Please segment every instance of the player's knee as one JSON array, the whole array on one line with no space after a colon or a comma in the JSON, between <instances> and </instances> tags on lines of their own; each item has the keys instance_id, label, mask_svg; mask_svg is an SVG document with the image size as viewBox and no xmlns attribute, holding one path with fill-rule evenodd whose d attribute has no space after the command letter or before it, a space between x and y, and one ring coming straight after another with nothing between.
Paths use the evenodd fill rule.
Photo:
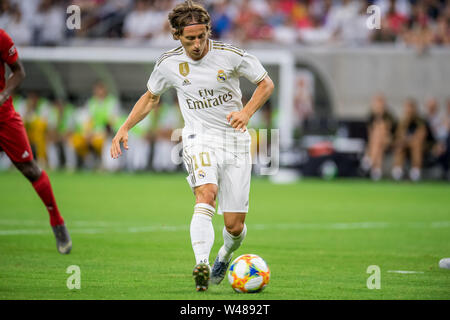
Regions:
<instances>
[{"instance_id":1,"label":"player's knee","mask_svg":"<svg viewBox=\"0 0 450 320\"><path fill-rule=\"evenodd\" d=\"M236 222L225 223L225 227L228 233L234 236L239 236L244 228L244 222L238 221L234 221Z\"/></svg>"}]
</instances>

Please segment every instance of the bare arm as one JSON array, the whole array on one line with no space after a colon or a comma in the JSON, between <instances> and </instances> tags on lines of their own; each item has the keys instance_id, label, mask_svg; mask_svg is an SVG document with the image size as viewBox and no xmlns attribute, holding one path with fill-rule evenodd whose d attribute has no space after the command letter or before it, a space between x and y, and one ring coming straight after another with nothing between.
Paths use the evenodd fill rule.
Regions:
<instances>
[{"instance_id":1,"label":"bare arm","mask_svg":"<svg viewBox=\"0 0 450 320\"><path fill-rule=\"evenodd\" d=\"M119 157L122 153L120 147L120 143L122 142L125 149L128 149L128 131L132 128L139 122L145 118L150 112L153 109L158 105L160 97L152 94L149 90L146 93L142 95L133 108L124 124L121 126L112 141L111 150L110 148L111 157L115 159Z\"/></svg>"},{"instance_id":2,"label":"bare arm","mask_svg":"<svg viewBox=\"0 0 450 320\"><path fill-rule=\"evenodd\" d=\"M244 131L247 124L252 115L268 100L272 93L274 89L274 84L270 77L266 76L263 80L258 83L256 88L251 98L242 110L238 112L232 112L227 116L227 120L231 125L234 128L238 130Z\"/></svg>"},{"instance_id":3,"label":"bare arm","mask_svg":"<svg viewBox=\"0 0 450 320\"><path fill-rule=\"evenodd\" d=\"M5 88L4 89L0 94L0 106L5 102L17 87L18 87L25 77L25 71L23 66L18 59L17 61L12 64L9 65L9 69L10 68L12 72L6 82Z\"/></svg>"}]
</instances>

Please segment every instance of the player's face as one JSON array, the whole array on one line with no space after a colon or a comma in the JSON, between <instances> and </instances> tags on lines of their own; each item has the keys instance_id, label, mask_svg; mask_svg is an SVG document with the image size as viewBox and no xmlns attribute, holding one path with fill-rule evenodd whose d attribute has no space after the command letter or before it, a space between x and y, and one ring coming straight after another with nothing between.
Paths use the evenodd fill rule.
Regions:
<instances>
[{"instance_id":1,"label":"player's face","mask_svg":"<svg viewBox=\"0 0 450 320\"><path fill-rule=\"evenodd\" d=\"M198 60L204 57L208 51L207 41L208 39L208 31L206 25L201 24L197 25L188 26L184 28L183 33L179 38L180 41L189 56L194 60Z\"/></svg>"}]
</instances>

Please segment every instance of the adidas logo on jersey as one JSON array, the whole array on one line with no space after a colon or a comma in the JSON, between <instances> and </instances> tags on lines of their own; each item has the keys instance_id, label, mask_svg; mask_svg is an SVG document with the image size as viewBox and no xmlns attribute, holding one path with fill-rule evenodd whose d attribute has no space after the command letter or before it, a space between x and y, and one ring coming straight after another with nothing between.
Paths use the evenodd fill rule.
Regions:
<instances>
[{"instance_id":1,"label":"adidas logo on jersey","mask_svg":"<svg viewBox=\"0 0 450 320\"><path fill-rule=\"evenodd\" d=\"M12 56L16 54L16 47L13 45L8 51L9 56Z\"/></svg>"},{"instance_id":2,"label":"adidas logo on jersey","mask_svg":"<svg viewBox=\"0 0 450 320\"><path fill-rule=\"evenodd\" d=\"M182 86L184 86L191 85L191 82L187 79L185 79L182 84Z\"/></svg>"},{"instance_id":3,"label":"adidas logo on jersey","mask_svg":"<svg viewBox=\"0 0 450 320\"><path fill-rule=\"evenodd\" d=\"M28 157L29 155L29 153L25 150L23 154L22 155L22 159L24 159Z\"/></svg>"}]
</instances>

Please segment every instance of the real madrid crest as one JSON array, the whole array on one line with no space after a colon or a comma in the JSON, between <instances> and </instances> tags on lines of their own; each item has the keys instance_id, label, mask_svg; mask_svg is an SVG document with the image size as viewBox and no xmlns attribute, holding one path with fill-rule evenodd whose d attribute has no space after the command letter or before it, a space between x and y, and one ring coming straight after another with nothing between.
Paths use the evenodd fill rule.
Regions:
<instances>
[{"instance_id":1,"label":"real madrid crest","mask_svg":"<svg viewBox=\"0 0 450 320\"><path fill-rule=\"evenodd\" d=\"M226 74L224 70L219 70L217 76L217 80L220 82L224 82L228 79L227 78Z\"/></svg>"},{"instance_id":2,"label":"real madrid crest","mask_svg":"<svg viewBox=\"0 0 450 320\"><path fill-rule=\"evenodd\" d=\"M188 63L186 62L184 62L179 64L179 71L182 76L186 77L189 73L190 72Z\"/></svg>"},{"instance_id":3,"label":"real madrid crest","mask_svg":"<svg viewBox=\"0 0 450 320\"><path fill-rule=\"evenodd\" d=\"M199 170L198 172L198 176L201 180L202 179L206 177L206 173L202 170Z\"/></svg>"}]
</instances>

